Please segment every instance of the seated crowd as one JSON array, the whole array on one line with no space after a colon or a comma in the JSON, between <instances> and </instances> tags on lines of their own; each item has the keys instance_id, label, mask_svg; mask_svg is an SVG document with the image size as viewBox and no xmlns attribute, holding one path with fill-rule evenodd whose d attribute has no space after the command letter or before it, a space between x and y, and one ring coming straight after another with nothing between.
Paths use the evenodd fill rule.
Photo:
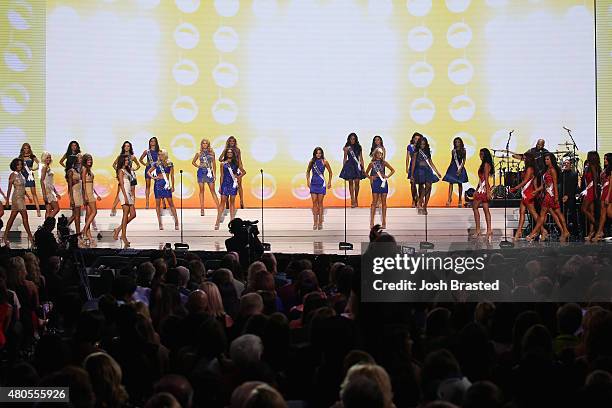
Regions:
<instances>
[{"instance_id":1,"label":"seated crowd","mask_svg":"<svg viewBox=\"0 0 612 408\"><path fill-rule=\"evenodd\" d=\"M329 258L297 255L281 266L274 255L268 252L243 271L237 253L228 253L208 271L199 255L166 250L137 265L119 270L87 300L74 256L38 234L36 253L4 249L0 256L0 386L70 386L71 407L269 407L356 408L427 407L431 408L562 407L612 407L612 313L609 302L560 304L549 302L496 303L480 302L379 304L361 302L359 257ZM597 277L597 271L612 270L611 255L595 257L584 254L557 254L536 249L523 253L519 268L505 271L513 277L511 291L524 300L559 283L563 270ZM505 255L498 254L489 258L489 267L498 271ZM373 234L372 240L392 241L389 235ZM605 293L609 301L611 288L598 288L600 298Z\"/></svg>"}]
</instances>

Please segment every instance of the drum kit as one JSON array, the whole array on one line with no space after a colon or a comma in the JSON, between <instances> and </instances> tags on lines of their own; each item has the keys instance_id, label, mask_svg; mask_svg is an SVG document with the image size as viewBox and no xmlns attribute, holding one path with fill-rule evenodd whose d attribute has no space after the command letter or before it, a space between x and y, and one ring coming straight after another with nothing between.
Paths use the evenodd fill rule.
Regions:
<instances>
[{"instance_id":1,"label":"drum kit","mask_svg":"<svg viewBox=\"0 0 612 408\"><path fill-rule=\"evenodd\" d=\"M513 193L510 189L520 184L523 177L523 169L522 160L516 157L520 157L523 155L506 149L492 149L494 157L499 160L494 163L495 167L493 174L493 197L497 199L521 199L521 194L520 190ZM557 150L549 152L555 155L561 168L562 161L569 159L573 164L576 170L578 167L579 157L576 152L574 143L565 142L557 145Z\"/></svg>"}]
</instances>

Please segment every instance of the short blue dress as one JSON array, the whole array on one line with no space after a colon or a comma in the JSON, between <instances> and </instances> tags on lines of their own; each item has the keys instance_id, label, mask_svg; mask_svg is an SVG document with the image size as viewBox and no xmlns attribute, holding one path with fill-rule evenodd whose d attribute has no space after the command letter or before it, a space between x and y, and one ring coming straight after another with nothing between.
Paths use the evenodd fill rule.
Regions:
<instances>
[{"instance_id":1,"label":"short blue dress","mask_svg":"<svg viewBox=\"0 0 612 408\"><path fill-rule=\"evenodd\" d=\"M154 190L154 194L156 199L168 198L172 198L172 189L165 189L165 181L162 177L161 179L155 179ZM167 163L167 166L163 167L168 181L170 181L170 174L173 164L171 163ZM161 165L157 165L157 171L159 177L163 174L161 170Z\"/></svg>"},{"instance_id":2,"label":"short blue dress","mask_svg":"<svg viewBox=\"0 0 612 408\"><path fill-rule=\"evenodd\" d=\"M158 159L158 151L152 150L148 150L147 153L147 165L145 168L145 178L147 179L151 179L151 178L148 173L152 165L157 163Z\"/></svg>"},{"instance_id":3,"label":"short blue dress","mask_svg":"<svg viewBox=\"0 0 612 408\"><path fill-rule=\"evenodd\" d=\"M326 185L324 172L325 170L324 160L320 159L315 161L312 167L312 174L310 184L310 194L319 194L326 195Z\"/></svg>"},{"instance_id":4,"label":"short blue dress","mask_svg":"<svg viewBox=\"0 0 612 408\"><path fill-rule=\"evenodd\" d=\"M461 164L461 162L465 160L459 152L454 148L451 153L452 155L450 164L443 179L443 181L454 184L462 184L468 182L468 176L464 165L458 177L457 175L458 165L457 163Z\"/></svg>"},{"instance_id":5,"label":"short blue dress","mask_svg":"<svg viewBox=\"0 0 612 408\"><path fill-rule=\"evenodd\" d=\"M348 146L347 156L347 160L343 165L342 169L340 173L340 178L347 180L363 179L366 177L364 173L364 169L362 169L359 160L359 154L357 154L351 146Z\"/></svg>"},{"instance_id":6,"label":"short blue dress","mask_svg":"<svg viewBox=\"0 0 612 408\"><path fill-rule=\"evenodd\" d=\"M439 178L435 175L432 169L426 161L431 158L422 150L416 151L416 158L413 160L416 160L414 172L414 180L416 184L434 183L438 182Z\"/></svg>"},{"instance_id":7,"label":"short blue dress","mask_svg":"<svg viewBox=\"0 0 612 408\"><path fill-rule=\"evenodd\" d=\"M385 175L385 162L382 160L376 160L372 162L373 164L370 174L370 176L376 176L376 177L371 184L372 194L388 194L388 181L383 184L383 179L378 177L378 173Z\"/></svg>"},{"instance_id":8,"label":"short blue dress","mask_svg":"<svg viewBox=\"0 0 612 408\"><path fill-rule=\"evenodd\" d=\"M408 174L407 178L410 179L412 174L412 165L413 157L415 150L415 145L411 144L410 143L407 147L407 151L410 159L409 160Z\"/></svg>"},{"instance_id":9,"label":"short blue dress","mask_svg":"<svg viewBox=\"0 0 612 408\"><path fill-rule=\"evenodd\" d=\"M213 160L213 155L209 152L201 152L199 160L200 160L200 167L198 168L197 175L198 183L214 183L215 180L213 170L214 163Z\"/></svg>"},{"instance_id":10,"label":"short blue dress","mask_svg":"<svg viewBox=\"0 0 612 408\"><path fill-rule=\"evenodd\" d=\"M35 181L34 179L30 180L28 180L29 174L25 167L25 165L22 171L23 172L21 172L25 180L25 187L35 187ZM32 158L28 159L24 159L24 164L31 170L33 166L34 162ZM32 171L32 175L34 174Z\"/></svg>"},{"instance_id":11,"label":"short blue dress","mask_svg":"<svg viewBox=\"0 0 612 408\"><path fill-rule=\"evenodd\" d=\"M233 172L234 176L238 176L239 172L238 166L233 163L229 164L227 162L223 164L223 180L221 186L221 194L227 196L236 196L238 189L238 185L234 186L234 181L232 176L229 170L231 168Z\"/></svg>"}]
</instances>

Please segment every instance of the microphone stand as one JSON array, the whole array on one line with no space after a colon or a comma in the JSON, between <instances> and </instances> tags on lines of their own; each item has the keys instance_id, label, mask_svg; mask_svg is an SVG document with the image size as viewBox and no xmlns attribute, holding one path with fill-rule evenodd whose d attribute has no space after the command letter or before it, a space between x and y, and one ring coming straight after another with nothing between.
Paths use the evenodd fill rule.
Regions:
<instances>
[{"instance_id":1,"label":"microphone stand","mask_svg":"<svg viewBox=\"0 0 612 408\"><path fill-rule=\"evenodd\" d=\"M428 241L428 212L426 209L424 213L425 217L425 221L424 225L425 229L425 241L421 241L419 246L420 246L421 251L422 250L434 249L435 245L432 243Z\"/></svg>"},{"instance_id":2,"label":"microphone stand","mask_svg":"<svg viewBox=\"0 0 612 408\"><path fill-rule=\"evenodd\" d=\"M261 179L261 219L262 223L261 227L262 231L262 242L263 250L266 251L270 251L271 249L271 244L265 242L264 216L264 186L263 169L260 169Z\"/></svg>"},{"instance_id":3,"label":"microphone stand","mask_svg":"<svg viewBox=\"0 0 612 408\"><path fill-rule=\"evenodd\" d=\"M189 249L189 245L184 243L184 239L183 218L183 169L179 170L180 176L180 243L175 243L175 250L181 250L186 251Z\"/></svg>"},{"instance_id":4,"label":"microphone stand","mask_svg":"<svg viewBox=\"0 0 612 408\"><path fill-rule=\"evenodd\" d=\"M348 242L347 241L347 211L346 190L346 180L344 180L344 241L340 242L339 245L339 250L344 250L346 256L346 251L348 250L352 250L353 248L353 244Z\"/></svg>"},{"instance_id":5,"label":"microphone stand","mask_svg":"<svg viewBox=\"0 0 612 408\"><path fill-rule=\"evenodd\" d=\"M576 172L577 180L579 175L578 170L579 166L577 152L578 148L574 138L571 133L571 129L564 126L563 127L567 132L569 137L572 142L572 152L573 150L572 161ZM568 225L569 215L569 208L568 211L564 211L566 221L566 225ZM574 207L573 211L577 211L576 208L576 203L574 203ZM565 210L567 206L565 204L563 209ZM564 173L563 178L564 180L565 175ZM563 186L565 188L565 182ZM568 196L568 202L570 201ZM584 219L586 220L586 215ZM587 225L586 221L585 225ZM571 165L570 170L571 172ZM575 201L575 196L574 199Z\"/></svg>"},{"instance_id":6,"label":"microphone stand","mask_svg":"<svg viewBox=\"0 0 612 408\"><path fill-rule=\"evenodd\" d=\"M503 179L504 201L504 236L502 241L500 241L499 246L501 248L514 248L514 243L508 240L507 231L507 209L508 205L507 198L508 190L506 185L507 183L507 177L510 172L509 147L512 135L512 133L515 131L513 130L509 132L509 136L506 145L506 172ZM502 181L500 175L500 182Z\"/></svg>"}]
</instances>

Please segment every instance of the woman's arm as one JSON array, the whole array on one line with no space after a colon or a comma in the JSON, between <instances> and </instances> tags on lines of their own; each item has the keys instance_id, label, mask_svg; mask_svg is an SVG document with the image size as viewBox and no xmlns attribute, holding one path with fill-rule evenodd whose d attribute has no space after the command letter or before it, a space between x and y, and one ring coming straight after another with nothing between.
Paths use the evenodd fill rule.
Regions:
<instances>
[{"instance_id":1,"label":"woman's arm","mask_svg":"<svg viewBox=\"0 0 612 408\"><path fill-rule=\"evenodd\" d=\"M129 201L128 198L124 185L124 181L125 173L124 171L120 171L118 176L119 186L120 190L124 197L124 198L126 205Z\"/></svg>"},{"instance_id":2,"label":"woman's arm","mask_svg":"<svg viewBox=\"0 0 612 408\"><path fill-rule=\"evenodd\" d=\"M160 175L159 174L155 177L153 176L153 172L156 170L154 166L152 166L147 172L149 176L153 179L155 179L159 178ZM120 173L122 173L121 171Z\"/></svg>"},{"instance_id":3,"label":"woman's arm","mask_svg":"<svg viewBox=\"0 0 612 408\"><path fill-rule=\"evenodd\" d=\"M170 169L171 188L171 191L174 192L175 190L175 176L174 165L172 165Z\"/></svg>"},{"instance_id":4,"label":"woman's arm","mask_svg":"<svg viewBox=\"0 0 612 408\"><path fill-rule=\"evenodd\" d=\"M80 183L81 185L82 191L86 191L85 184L86 186L86 183L87 169L83 166L81 170L81 179ZM87 196L85 193L83 196L83 197L84 202L88 205Z\"/></svg>"},{"instance_id":5,"label":"woman's arm","mask_svg":"<svg viewBox=\"0 0 612 408\"><path fill-rule=\"evenodd\" d=\"M331 166L330 166L328 161L324 159L324 163L325 167L328 171L328 188L331 188L332 178L332 171Z\"/></svg>"},{"instance_id":6,"label":"woman's arm","mask_svg":"<svg viewBox=\"0 0 612 408\"><path fill-rule=\"evenodd\" d=\"M148 165L147 164L144 160L145 156L146 158L147 156L148 151L146 149L142 154L139 159L139 162L144 166Z\"/></svg>"},{"instance_id":7,"label":"woman's arm","mask_svg":"<svg viewBox=\"0 0 612 408\"><path fill-rule=\"evenodd\" d=\"M410 158L411 157L409 149L407 148L406 152L405 163L406 173L409 174Z\"/></svg>"},{"instance_id":8,"label":"woman's arm","mask_svg":"<svg viewBox=\"0 0 612 408\"><path fill-rule=\"evenodd\" d=\"M141 166L139 161L135 155L132 155L132 163L136 164L135 165L134 168L132 168L133 171L137 171L139 170Z\"/></svg>"},{"instance_id":9,"label":"woman's arm","mask_svg":"<svg viewBox=\"0 0 612 408\"><path fill-rule=\"evenodd\" d=\"M197 162L198 157L199 159L199 155L197 152L194 156L194 157L192 161L192 165L197 168L199 168L199 164Z\"/></svg>"},{"instance_id":10,"label":"woman's arm","mask_svg":"<svg viewBox=\"0 0 612 408\"><path fill-rule=\"evenodd\" d=\"M552 173L553 183L553 192L555 200L559 201L557 200L559 199L558 192L558 187L557 183L558 177L556 171L554 171L550 173Z\"/></svg>"},{"instance_id":11,"label":"woman's arm","mask_svg":"<svg viewBox=\"0 0 612 408\"><path fill-rule=\"evenodd\" d=\"M411 180L414 180L414 175L416 163L416 151L411 154L412 159L411 162L411 173L410 171L411 176Z\"/></svg>"},{"instance_id":12,"label":"woman's arm","mask_svg":"<svg viewBox=\"0 0 612 408\"><path fill-rule=\"evenodd\" d=\"M343 152L343 163L344 165L347 161L348 151L348 147L344 147L343 150L344 154Z\"/></svg>"},{"instance_id":13,"label":"woman's arm","mask_svg":"<svg viewBox=\"0 0 612 408\"><path fill-rule=\"evenodd\" d=\"M390 171L390 173L389 174L385 176L385 178L389 178L390 177L395 173L395 169L387 162L385 161L384 163L385 167L389 169Z\"/></svg>"},{"instance_id":14,"label":"woman's arm","mask_svg":"<svg viewBox=\"0 0 612 408\"><path fill-rule=\"evenodd\" d=\"M224 174L223 167L224 163L220 161L219 164L219 172L220 176L219 189L219 193L221 193L221 187L223 183Z\"/></svg>"},{"instance_id":15,"label":"woman's arm","mask_svg":"<svg viewBox=\"0 0 612 408\"><path fill-rule=\"evenodd\" d=\"M365 173L368 177L372 181L376 179L377 175L370 175L371 170L373 166L373 164L374 163L370 162L366 170L365 169Z\"/></svg>"},{"instance_id":16,"label":"woman's arm","mask_svg":"<svg viewBox=\"0 0 612 408\"><path fill-rule=\"evenodd\" d=\"M311 159L308 164L307 166L306 175L306 180L308 188L310 188L311 174L311 169L313 164Z\"/></svg>"},{"instance_id":17,"label":"woman's arm","mask_svg":"<svg viewBox=\"0 0 612 408\"><path fill-rule=\"evenodd\" d=\"M362 170L363 169L365 168L365 167L363 159L363 155L361 151L359 158Z\"/></svg>"},{"instance_id":18,"label":"woman's arm","mask_svg":"<svg viewBox=\"0 0 612 408\"><path fill-rule=\"evenodd\" d=\"M7 205L9 200L8 197L11 197L11 194L14 180L15 176L13 172L9 177L9 178L7 190L6 199Z\"/></svg>"},{"instance_id":19,"label":"woman's arm","mask_svg":"<svg viewBox=\"0 0 612 408\"><path fill-rule=\"evenodd\" d=\"M46 197L47 197L46 187L45 185L45 181L47 170L48 169L47 166L43 166L41 170L41 189L44 203L47 204L48 202Z\"/></svg>"},{"instance_id":20,"label":"woman's arm","mask_svg":"<svg viewBox=\"0 0 612 408\"><path fill-rule=\"evenodd\" d=\"M431 158L428 158L429 162L439 178L441 178L442 177L440 173L437 169Z\"/></svg>"},{"instance_id":21,"label":"woman's arm","mask_svg":"<svg viewBox=\"0 0 612 408\"><path fill-rule=\"evenodd\" d=\"M521 189L524 185L532 179L533 175L532 176L533 171L530 166L527 171L526 176L517 186L511 188L510 190L513 191L517 191Z\"/></svg>"},{"instance_id":22,"label":"woman's arm","mask_svg":"<svg viewBox=\"0 0 612 408\"><path fill-rule=\"evenodd\" d=\"M34 171L38 170L39 166L40 163L38 158L36 157L32 157L33 163L31 170Z\"/></svg>"},{"instance_id":23,"label":"woman's arm","mask_svg":"<svg viewBox=\"0 0 612 408\"><path fill-rule=\"evenodd\" d=\"M216 161L216 157L213 150L211 155L212 157L210 165L210 168L212 173L213 181L216 177L216 170L215 165Z\"/></svg>"},{"instance_id":24,"label":"woman's arm","mask_svg":"<svg viewBox=\"0 0 612 408\"><path fill-rule=\"evenodd\" d=\"M117 171L118 162L119 158L119 155L114 161L112 164L113 169L116 171Z\"/></svg>"},{"instance_id":25,"label":"woman's arm","mask_svg":"<svg viewBox=\"0 0 612 408\"><path fill-rule=\"evenodd\" d=\"M61 166L65 168L66 166L65 167L65 162L67 159L67 157L65 153L60 160L59 163Z\"/></svg>"}]
</instances>

